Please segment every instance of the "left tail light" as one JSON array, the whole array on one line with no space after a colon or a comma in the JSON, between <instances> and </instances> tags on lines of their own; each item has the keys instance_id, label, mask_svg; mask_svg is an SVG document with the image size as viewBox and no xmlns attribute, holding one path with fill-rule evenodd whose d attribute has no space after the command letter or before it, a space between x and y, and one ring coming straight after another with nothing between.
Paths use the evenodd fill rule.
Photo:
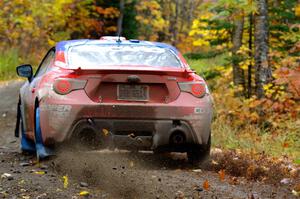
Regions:
<instances>
[{"instance_id":1,"label":"left tail light","mask_svg":"<svg viewBox=\"0 0 300 199\"><path fill-rule=\"evenodd\" d=\"M75 90L84 89L85 86L87 81L85 80L74 79L68 78L58 78L54 81L53 88L53 89L56 93L61 95L65 95Z\"/></svg>"},{"instance_id":2,"label":"left tail light","mask_svg":"<svg viewBox=\"0 0 300 199\"><path fill-rule=\"evenodd\" d=\"M200 98L204 96L205 94L209 93L209 92L208 88L205 82L182 82L178 83L179 86L181 91L190 93L196 97Z\"/></svg>"}]
</instances>

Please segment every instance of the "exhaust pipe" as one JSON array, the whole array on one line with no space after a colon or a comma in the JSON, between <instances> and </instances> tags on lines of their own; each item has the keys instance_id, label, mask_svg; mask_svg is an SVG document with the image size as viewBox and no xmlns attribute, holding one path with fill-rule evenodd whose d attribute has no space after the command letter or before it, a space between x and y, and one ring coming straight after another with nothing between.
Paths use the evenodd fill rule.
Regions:
<instances>
[{"instance_id":1,"label":"exhaust pipe","mask_svg":"<svg viewBox=\"0 0 300 199\"><path fill-rule=\"evenodd\" d=\"M171 130L171 134L169 142L171 143L169 144L176 145L180 145L185 144L186 140L185 133L181 128L175 128Z\"/></svg>"}]
</instances>

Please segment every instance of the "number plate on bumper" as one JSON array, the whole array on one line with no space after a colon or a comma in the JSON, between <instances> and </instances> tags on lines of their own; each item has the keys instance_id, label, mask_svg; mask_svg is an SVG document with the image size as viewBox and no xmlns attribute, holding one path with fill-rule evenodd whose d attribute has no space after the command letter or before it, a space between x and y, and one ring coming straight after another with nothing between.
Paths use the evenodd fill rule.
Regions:
<instances>
[{"instance_id":1,"label":"number plate on bumper","mask_svg":"<svg viewBox=\"0 0 300 199\"><path fill-rule=\"evenodd\" d=\"M118 100L137 101L148 101L149 95L149 86L145 85L140 85L122 84L118 84L117 95Z\"/></svg>"}]
</instances>

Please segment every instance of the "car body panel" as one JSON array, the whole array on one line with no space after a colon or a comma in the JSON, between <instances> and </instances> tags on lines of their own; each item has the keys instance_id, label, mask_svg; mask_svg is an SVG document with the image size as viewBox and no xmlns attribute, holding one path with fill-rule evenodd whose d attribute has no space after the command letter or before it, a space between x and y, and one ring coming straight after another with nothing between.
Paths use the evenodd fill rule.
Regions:
<instances>
[{"instance_id":1,"label":"car body panel","mask_svg":"<svg viewBox=\"0 0 300 199\"><path fill-rule=\"evenodd\" d=\"M212 117L212 98L210 93L206 93L204 97L198 98L189 93L180 91L178 82L205 82L202 78L193 72L177 49L164 43L142 41L137 43L128 41L123 41L118 45L143 45L154 46L171 50L180 60L182 64L181 68L168 67L134 66L102 66L98 69L82 69L77 67L73 67L67 64L67 53L69 48L76 45L100 44L103 45L116 45L116 41L90 40L75 40L60 42L51 50L56 53L48 64L44 74L35 76L30 82L26 82L20 90L21 106L21 110L26 138L34 139L35 109L38 105L40 109L40 123L42 134L43 143L46 145L63 142L71 138L76 129L80 129L79 125L94 125L97 132L102 133L107 131L114 135L117 141L116 142L130 141L132 139L116 135L119 130L114 127L118 124L127 124L133 128L133 131L137 131L139 124L145 124L149 130L153 125L151 137L140 137L141 140L145 139L148 147L153 150L162 145L167 145L172 132L177 129L185 131L187 143L192 144L203 144L207 143L210 135L210 128ZM139 81L137 84L146 85L149 89L149 99L146 101L138 101L118 100L117 89L120 84L128 84L128 78L133 75L138 77ZM73 91L65 95L61 95L53 90L53 85L57 78L74 78L78 80L87 81L83 89ZM49 54L50 50L45 57L40 66L41 67ZM151 144L148 143L150 138ZM111 124L106 126L103 124ZM135 123L137 127L133 127Z\"/></svg>"}]
</instances>

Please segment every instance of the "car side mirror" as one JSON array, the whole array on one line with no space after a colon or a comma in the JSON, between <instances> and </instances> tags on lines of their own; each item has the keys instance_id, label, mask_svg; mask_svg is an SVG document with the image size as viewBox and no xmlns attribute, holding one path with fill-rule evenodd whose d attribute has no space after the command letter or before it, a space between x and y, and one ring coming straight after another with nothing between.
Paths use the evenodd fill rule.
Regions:
<instances>
[{"instance_id":1,"label":"car side mirror","mask_svg":"<svg viewBox=\"0 0 300 199\"><path fill-rule=\"evenodd\" d=\"M33 73L32 66L29 64L23 64L25 65L21 65L16 68L16 69L18 76L23 77L29 78L28 79L30 82L33 75Z\"/></svg>"}]
</instances>

